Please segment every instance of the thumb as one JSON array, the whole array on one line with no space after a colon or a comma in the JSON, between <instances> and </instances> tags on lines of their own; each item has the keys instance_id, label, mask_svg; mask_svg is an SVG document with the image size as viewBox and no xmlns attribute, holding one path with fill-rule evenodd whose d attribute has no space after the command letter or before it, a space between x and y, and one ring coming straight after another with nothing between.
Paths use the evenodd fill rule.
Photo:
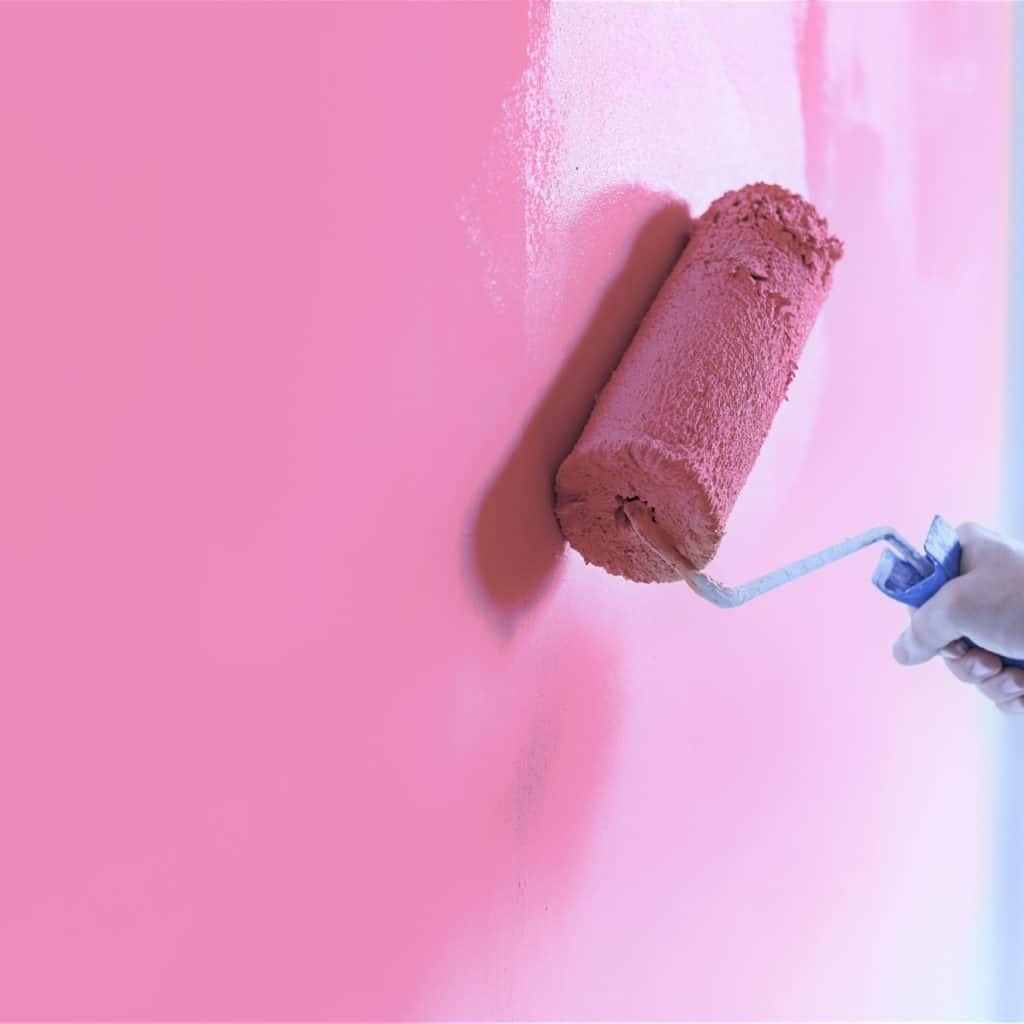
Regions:
<instances>
[{"instance_id":1,"label":"thumb","mask_svg":"<svg viewBox=\"0 0 1024 1024\"><path fill-rule=\"evenodd\" d=\"M914 665L927 661L941 649L960 636L961 630L957 628L953 606L959 601L961 577L949 582L912 614L910 623L893 645L893 656L899 664Z\"/></svg>"}]
</instances>

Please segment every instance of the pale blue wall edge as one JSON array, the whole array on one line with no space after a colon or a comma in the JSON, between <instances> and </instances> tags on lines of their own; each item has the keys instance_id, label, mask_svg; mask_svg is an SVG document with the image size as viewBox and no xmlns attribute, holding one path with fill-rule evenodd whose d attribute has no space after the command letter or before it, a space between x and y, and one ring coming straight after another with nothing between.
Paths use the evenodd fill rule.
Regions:
<instances>
[{"instance_id":1,"label":"pale blue wall edge","mask_svg":"<svg viewBox=\"0 0 1024 1024\"><path fill-rule=\"evenodd\" d=\"M993 980L994 1020L1024 1020L1024 719L1000 717L997 734L996 786L997 785L994 888ZM1011 233L1006 386L1004 390L1004 479L1001 528L1024 537L1024 290L1017 283L1024 279L1024 84L1024 9L1017 3L1013 9L1014 27L1013 110L1011 168Z\"/></svg>"}]
</instances>

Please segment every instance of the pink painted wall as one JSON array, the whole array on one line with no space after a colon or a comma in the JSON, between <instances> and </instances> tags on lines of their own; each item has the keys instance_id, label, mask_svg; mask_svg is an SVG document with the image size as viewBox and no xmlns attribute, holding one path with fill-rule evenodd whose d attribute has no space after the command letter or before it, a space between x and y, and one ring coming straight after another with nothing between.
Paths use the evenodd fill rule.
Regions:
<instances>
[{"instance_id":1,"label":"pink painted wall","mask_svg":"<svg viewBox=\"0 0 1024 1024\"><path fill-rule=\"evenodd\" d=\"M0 632L0 1017L983 1017L988 1002L992 711L933 666L901 671L888 654L906 615L871 589L868 554L730 614L701 604L683 587L642 587L607 576L564 549L549 509L550 475L676 254L687 219L725 189L763 178L809 194L848 245L831 300L715 568L734 582L884 520L920 539L931 515L991 519L996 488L1006 264L1009 7L988 5L210 5L0 6L0 283L0 466L4 482Z\"/></svg>"}]
</instances>

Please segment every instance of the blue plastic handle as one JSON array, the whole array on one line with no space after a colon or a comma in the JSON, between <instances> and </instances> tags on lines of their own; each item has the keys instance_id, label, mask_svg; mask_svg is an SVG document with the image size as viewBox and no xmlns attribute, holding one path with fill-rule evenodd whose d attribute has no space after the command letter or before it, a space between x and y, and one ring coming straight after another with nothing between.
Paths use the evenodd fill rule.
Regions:
<instances>
[{"instance_id":1,"label":"blue plastic handle","mask_svg":"<svg viewBox=\"0 0 1024 1024\"><path fill-rule=\"evenodd\" d=\"M898 557L890 548L883 551L873 577L873 583L888 597L914 607L919 607L937 592L947 582L960 574L961 547L955 531L942 517L937 515L933 520L924 543L924 556L918 555L914 561ZM1024 667L1024 659L1013 659L1000 656L1006 666Z\"/></svg>"}]
</instances>

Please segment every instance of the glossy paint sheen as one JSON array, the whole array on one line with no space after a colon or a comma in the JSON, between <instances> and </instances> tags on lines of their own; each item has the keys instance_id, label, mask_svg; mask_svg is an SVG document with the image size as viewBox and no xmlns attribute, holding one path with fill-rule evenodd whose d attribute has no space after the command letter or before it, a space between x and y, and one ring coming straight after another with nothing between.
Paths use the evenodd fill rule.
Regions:
<instances>
[{"instance_id":1,"label":"glossy paint sheen","mask_svg":"<svg viewBox=\"0 0 1024 1024\"><path fill-rule=\"evenodd\" d=\"M715 570L733 582L882 521L921 536L932 516L989 519L995 506L1006 280L1009 8L994 5L354 4L331 5L6 5L0 8L1 259L0 459L5 491L0 538L0 817L0 1015L13 1018L983 1017L991 889L989 712L934 665L909 673L888 657L906 613L872 591L868 555L729 613L702 604L682 586L634 585L587 566L564 546L551 513L551 477L676 255L688 221L724 190L764 179L808 195L847 245L830 298L768 445L735 509Z\"/></svg>"}]
</instances>

